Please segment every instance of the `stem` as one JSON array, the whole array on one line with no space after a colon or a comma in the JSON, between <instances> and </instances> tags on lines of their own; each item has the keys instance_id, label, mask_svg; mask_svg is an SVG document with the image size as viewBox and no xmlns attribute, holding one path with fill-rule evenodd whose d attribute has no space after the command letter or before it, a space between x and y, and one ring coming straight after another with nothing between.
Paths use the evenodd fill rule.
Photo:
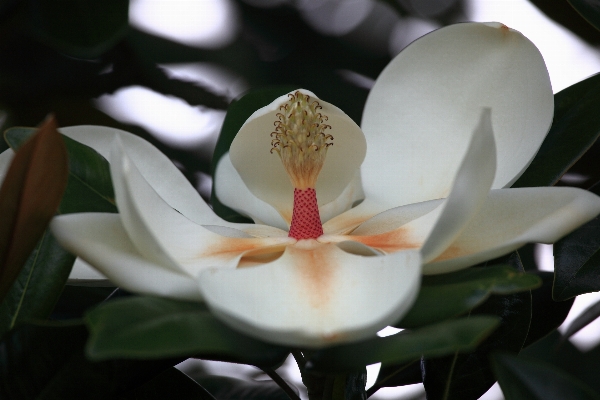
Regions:
<instances>
[{"instance_id":1,"label":"stem","mask_svg":"<svg viewBox=\"0 0 600 400\"><path fill-rule=\"evenodd\" d=\"M277 374L273 369L267 368L263 368L262 370L287 394L290 399L295 400L301 400L294 390L290 387L288 383Z\"/></svg>"}]
</instances>

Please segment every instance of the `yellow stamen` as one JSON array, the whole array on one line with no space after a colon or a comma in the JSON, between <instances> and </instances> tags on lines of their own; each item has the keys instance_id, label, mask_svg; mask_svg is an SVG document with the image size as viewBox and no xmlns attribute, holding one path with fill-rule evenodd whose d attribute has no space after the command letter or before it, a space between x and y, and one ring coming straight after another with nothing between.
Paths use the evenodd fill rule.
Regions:
<instances>
[{"instance_id":1,"label":"yellow stamen","mask_svg":"<svg viewBox=\"0 0 600 400\"><path fill-rule=\"evenodd\" d=\"M311 101L309 96L297 91L289 95L289 101L279 107L280 112L276 114L278 120L274 122L275 131L271 133L271 153L277 151L294 187L299 189L314 188L319 174L324 164L327 148L333 144L327 140L333 140L333 136L325 133L326 129L331 129L330 125L325 124L329 117L317 111L322 108L317 101Z\"/></svg>"}]
</instances>

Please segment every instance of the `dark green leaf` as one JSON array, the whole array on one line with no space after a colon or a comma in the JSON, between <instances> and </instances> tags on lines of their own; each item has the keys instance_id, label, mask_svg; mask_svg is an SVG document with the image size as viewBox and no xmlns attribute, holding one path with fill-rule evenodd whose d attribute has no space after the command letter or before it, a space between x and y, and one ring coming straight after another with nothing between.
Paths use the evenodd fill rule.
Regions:
<instances>
[{"instance_id":1,"label":"dark green leaf","mask_svg":"<svg viewBox=\"0 0 600 400\"><path fill-rule=\"evenodd\" d=\"M594 75L559 92L554 96L555 110L552 126L533 161L524 173L515 183L513 187L553 186L571 166L587 151L596 140L600 132L600 113L596 112L600 99L600 75Z\"/></svg>"},{"instance_id":2,"label":"dark green leaf","mask_svg":"<svg viewBox=\"0 0 600 400\"><path fill-rule=\"evenodd\" d=\"M86 314L86 322L90 330L90 339L87 346L87 353L92 359L99 360L115 358L126 358L149 359L180 356L194 356L200 358L237 362L269 367L279 363L290 353L287 349L262 342L243 335L225 326L219 321L200 303L184 302L148 296L138 296L108 302Z\"/></svg>"},{"instance_id":3,"label":"dark green leaf","mask_svg":"<svg viewBox=\"0 0 600 400\"><path fill-rule=\"evenodd\" d=\"M138 388L124 396L120 400L162 400L166 399L199 400L216 400L213 396L184 373L175 368L169 368Z\"/></svg>"},{"instance_id":4,"label":"dark green leaf","mask_svg":"<svg viewBox=\"0 0 600 400\"><path fill-rule=\"evenodd\" d=\"M68 182L58 211L63 214L82 212L117 212L109 164L105 158L93 149L62 134L69 157L69 175ZM5 133L5 141L16 151L33 133L33 128L16 127L8 129Z\"/></svg>"},{"instance_id":5,"label":"dark green leaf","mask_svg":"<svg viewBox=\"0 0 600 400\"><path fill-rule=\"evenodd\" d=\"M495 315L501 319L498 329L478 346L476 350L468 354L457 354L441 358L432 358L425 356L422 362L423 381L429 400L473 400L477 399L491 387L495 381L489 362L489 356L491 352L501 350L518 353L521 349L527 336L531 320L531 296L530 291L506 295L494 295L470 313L471 317L478 315ZM520 270L524 270L517 253L517 251L504 258L504 262L509 262Z\"/></svg>"},{"instance_id":6,"label":"dark green leaf","mask_svg":"<svg viewBox=\"0 0 600 400\"><path fill-rule=\"evenodd\" d=\"M596 0L567 0L576 11L593 26L600 31L600 1Z\"/></svg>"},{"instance_id":7,"label":"dark green leaf","mask_svg":"<svg viewBox=\"0 0 600 400\"><path fill-rule=\"evenodd\" d=\"M551 272L539 271L534 273L541 278L543 283L542 286L532 291L532 317L528 335L523 347L529 346L552 332L563 323L571 309L574 299L560 302L552 300L552 288L555 275Z\"/></svg>"},{"instance_id":8,"label":"dark green leaf","mask_svg":"<svg viewBox=\"0 0 600 400\"><path fill-rule=\"evenodd\" d=\"M135 361L121 360L101 362L91 362L85 358L83 350L87 336L87 331L83 325L70 323L36 325L24 324L8 333L0 344L0 398L5 399L33 400L76 399L96 399L100 400L116 398L138 387L166 369L184 360L176 359L145 361Z\"/></svg>"},{"instance_id":9,"label":"dark green leaf","mask_svg":"<svg viewBox=\"0 0 600 400\"><path fill-rule=\"evenodd\" d=\"M0 337L16 325L27 319L44 319L48 317L61 294L62 290L71 270L75 257L60 247L50 232L46 230L36 247L30 255L14 283L9 290L5 298L0 305Z\"/></svg>"},{"instance_id":10,"label":"dark green leaf","mask_svg":"<svg viewBox=\"0 0 600 400\"><path fill-rule=\"evenodd\" d=\"M565 300L581 294L600 290L600 215L561 239L554 244L555 278L553 290L553 298L558 301ZM596 194L600 194L600 184L596 184L589 190Z\"/></svg>"},{"instance_id":11,"label":"dark green leaf","mask_svg":"<svg viewBox=\"0 0 600 400\"><path fill-rule=\"evenodd\" d=\"M68 160L64 142L58 133L55 119L51 117L44 122L33 137L20 148L13 159L0 189L0 215L2 219L0 226L0 300L4 299L14 281L18 276L24 264L44 232L50 220L55 214L67 183L68 171Z\"/></svg>"},{"instance_id":12,"label":"dark green leaf","mask_svg":"<svg viewBox=\"0 0 600 400\"><path fill-rule=\"evenodd\" d=\"M524 273L507 266L486 267L472 268L452 273L433 276L424 276L421 289L414 305L407 315L395 326L402 328L413 328L444 320L465 313L482 303L493 294L508 294L531 289L540 285L541 281L537 276Z\"/></svg>"},{"instance_id":13,"label":"dark green leaf","mask_svg":"<svg viewBox=\"0 0 600 400\"><path fill-rule=\"evenodd\" d=\"M213 174L219 161L223 155L229 151L231 143L244 123L256 110L269 104L275 99L297 88L289 86L279 86L277 87L267 88L251 91L238 100L231 103L224 121L215 149L212 160L211 170ZM214 182L211 198L211 203L216 214L227 221L234 222L248 222L249 220L233 210L220 203L215 193L215 186L218 182Z\"/></svg>"},{"instance_id":14,"label":"dark green leaf","mask_svg":"<svg viewBox=\"0 0 600 400\"><path fill-rule=\"evenodd\" d=\"M85 311L90 308L104 301L116 291L115 287L109 286L87 286L69 285L67 284L64 288L52 313L52 319L56 319L61 320L82 318Z\"/></svg>"},{"instance_id":15,"label":"dark green leaf","mask_svg":"<svg viewBox=\"0 0 600 400\"><path fill-rule=\"evenodd\" d=\"M375 338L356 343L332 347L316 352L310 360L310 369L328 372L341 372L359 370L367 365L379 362L390 364L398 364L417 359L424 355L430 357L441 356L454 353L471 351L498 326L498 318L490 316L479 316L447 321L411 331L405 331L398 334L382 338Z\"/></svg>"},{"instance_id":16,"label":"dark green leaf","mask_svg":"<svg viewBox=\"0 0 600 400\"><path fill-rule=\"evenodd\" d=\"M600 300L592 305L586 308L576 319L572 321L563 335L563 339L567 339L585 327L589 324L597 319L600 315Z\"/></svg>"},{"instance_id":17,"label":"dark green leaf","mask_svg":"<svg viewBox=\"0 0 600 400\"><path fill-rule=\"evenodd\" d=\"M560 370L548 364L526 358L503 354L499 354L492 357L493 368L506 400L587 400L600 399L599 395L583 383Z\"/></svg>"},{"instance_id":18,"label":"dark green leaf","mask_svg":"<svg viewBox=\"0 0 600 400\"><path fill-rule=\"evenodd\" d=\"M218 376L201 376L194 378L198 383L215 397L220 400L229 400L244 399L251 400L255 399L274 400L289 400L289 398L283 390L272 381L268 380L262 381L258 381L244 380L230 377Z\"/></svg>"},{"instance_id":19,"label":"dark green leaf","mask_svg":"<svg viewBox=\"0 0 600 400\"><path fill-rule=\"evenodd\" d=\"M96 58L111 48L126 35L128 27L128 0L62 0L58 2L51 0L37 0L31 2L30 15L30 23L34 32L42 41L71 56L82 58Z\"/></svg>"}]
</instances>

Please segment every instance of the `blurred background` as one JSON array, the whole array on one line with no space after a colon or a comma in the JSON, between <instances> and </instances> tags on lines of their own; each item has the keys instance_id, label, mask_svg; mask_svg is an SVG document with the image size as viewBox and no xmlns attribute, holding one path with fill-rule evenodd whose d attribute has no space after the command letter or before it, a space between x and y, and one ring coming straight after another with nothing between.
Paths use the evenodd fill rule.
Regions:
<instances>
[{"instance_id":1,"label":"blurred background","mask_svg":"<svg viewBox=\"0 0 600 400\"><path fill-rule=\"evenodd\" d=\"M555 93L600 71L600 34L580 17L564 0L131 0L0 0L0 127L35 126L49 113L54 113L62 126L89 124L111 126L132 132L150 141L171 158L206 200L211 190L210 165L211 157L228 105L249 89L282 84L305 88L342 109L359 124L364 103L374 80L390 60L412 41L433 30L449 24L467 21L498 21L520 31L536 44L545 58ZM223 363L194 362L180 366L190 374L214 373L243 378L266 379L257 369ZM593 162L600 155L596 145L559 183L587 188L600 179ZM570 339L573 348L582 353L595 351L600 340L600 324L593 323ZM384 388L371 398L422 398L422 384L400 389ZM552 270L552 246L535 246L535 268ZM577 299L567 322L598 298L592 293ZM282 369L282 375L294 382L299 382L299 375L290 359ZM502 393L495 387L483 397L488 400L502 399ZM376 365L369 368L369 384L373 383L379 369Z\"/></svg>"}]
</instances>

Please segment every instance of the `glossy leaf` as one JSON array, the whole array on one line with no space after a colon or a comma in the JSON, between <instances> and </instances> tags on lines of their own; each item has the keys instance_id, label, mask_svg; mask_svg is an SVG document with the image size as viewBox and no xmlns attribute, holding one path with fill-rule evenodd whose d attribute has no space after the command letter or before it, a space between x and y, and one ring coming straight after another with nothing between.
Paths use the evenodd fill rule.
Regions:
<instances>
[{"instance_id":1,"label":"glossy leaf","mask_svg":"<svg viewBox=\"0 0 600 400\"><path fill-rule=\"evenodd\" d=\"M126 35L128 26L128 0L63 0L59 3L52 0L36 0L30 10L30 20L33 30L42 41L71 56L83 58L95 58L101 55L111 48Z\"/></svg>"},{"instance_id":2,"label":"glossy leaf","mask_svg":"<svg viewBox=\"0 0 600 400\"><path fill-rule=\"evenodd\" d=\"M51 118L42 124L37 134L22 146L13 159L0 190L0 214L3 218L0 227L0 299L4 299L13 282L18 276L25 262L41 237L50 220L55 214L67 183L68 169L67 153L64 142L58 133L55 120Z\"/></svg>"},{"instance_id":3,"label":"glossy leaf","mask_svg":"<svg viewBox=\"0 0 600 400\"><path fill-rule=\"evenodd\" d=\"M69 179L59 209L60 214L83 212L107 212L116 213L117 211L109 164L105 158L93 149L62 134L69 157ZM31 128L16 127L9 129L5 132L5 141L16 151L21 146L33 132Z\"/></svg>"},{"instance_id":4,"label":"glossy leaf","mask_svg":"<svg viewBox=\"0 0 600 400\"><path fill-rule=\"evenodd\" d=\"M65 319L75 319L82 318L86 310L104 301L113 295L117 290L115 287L103 286L84 286L66 285L64 288L52 313L52 319L64 320Z\"/></svg>"},{"instance_id":5,"label":"glossy leaf","mask_svg":"<svg viewBox=\"0 0 600 400\"><path fill-rule=\"evenodd\" d=\"M553 290L553 298L558 301L565 300L581 294L600 290L600 216L597 217L572 232L554 244L555 278ZM596 184L589 190L596 194L600 194L600 184Z\"/></svg>"},{"instance_id":6,"label":"glossy leaf","mask_svg":"<svg viewBox=\"0 0 600 400\"><path fill-rule=\"evenodd\" d=\"M514 183L513 187L551 186L555 184L562 176L594 143L600 133L600 115L597 111L597 106L600 101L600 74L586 79L561 91L554 96L555 110L552 126L533 161L520 178Z\"/></svg>"},{"instance_id":7,"label":"glossy leaf","mask_svg":"<svg viewBox=\"0 0 600 400\"><path fill-rule=\"evenodd\" d=\"M193 356L201 358L237 362L269 367L278 364L290 353L287 349L262 342L243 335L228 328L208 312L204 305L198 303L177 301L147 296L137 296L108 302L87 313L85 319L91 333L87 348L87 354L91 359L100 360L119 358L134 359L151 359L181 356Z\"/></svg>"},{"instance_id":8,"label":"glossy leaf","mask_svg":"<svg viewBox=\"0 0 600 400\"><path fill-rule=\"evenodd\" d=\"M213 155L211 169L213 175L219 161L223 155L229 151L231 143L244 123L256 110L269 104L275 99L297 88L290 86L276 86L278 87L265 88L251 91L238 100L232 102L228 109ZM218 182L214 182L211 198L211 204L215 213L225 220L232 222L249 222L250 220L233 210L219 202L215 194L215 186Z\"/></svg>"},{"instance_id":9,"label":"glossy leaf","mask_svg":"<svg viewBox=\"0 0 600 400\"><path fill-rule=\"evenodd\" d=\"M548 364L526 358L503 354L499 354L492 357L493 368L506 400L599 400L600 396L582 382L560 370Z\"/></svg>"},{"instance_id":10,"label":"glossy leaf","mask_svg":"<svg viewBox=\"0 0 600 400\"><path fill-rule=\"evenodd\" d=\"M567 0L576 11L593 26L600 31L600 1L596 0Z\"/></svg>"},{"instance_id":11,"label":"glossy leaf","mask_svg":"<svg viewBox=\"0 0 600 400\"><path fill-rule=\"evenodd\" d=\"M552 299L552 289L554 278L553 272L539 271L534 273L541 278L543 283L541 287L532 290L532 317L527 338L523 346L526 347L536 342L551 333L563 323L571 309L574 299L557 302Z\"/></svg>"},{"instance_id":12,"label":"glossy leaf","mask_svg":"<svg viewBox=\"0 0 600 400\"><path fill-rule=\"evenodd\" d=\"M173 367L161 373L148 382L123 397L122 400L155 400L174 399L197 400L215 400L215 398L205 389L185 374L177 369Z\"/></svg>"},{"instance_id":13,"label":"glossy leaf","mask_svg":"<svg viewBox=\"0 0 600 400\"><path fill-rule=\"evenodd\" d=\"M367 365L379 362L390 364L397 364L418 359L423 355L433 357L471 351L498 326L498 318L491 316L481 316L451 320L410 331L405 331L395 335L381 338L379 337L356 343L326 348L315 353L309 362L311 371L341 372L359 370Z\"/></svg>"},{"instance_id":14,"label":"glossy leaf","mask_svg":"<svg viewBox=\"0 0 600 400\"><path fill-rule=\"evenodd\" d=\"M414 328L447 319L467 312L482 303L493 294L509 294L531 289L539 286L541 282L537 276L520 272L507 266L486 267L472 268L452 273L424 277L421 289L414 305L409 312L396 326L400 328Z\"/></svg>"},{"instance_id":15,"label":"glossy leaf","mask_svg":"<svg viewBox=\"0 0 600 400\"><path fill-rule=\"evenodd\" d=\"M500 318L500 323L498 328L472 352L468 354L455 354L450 356L438 358L424 357L422 364L423 383L429 400L473 400L478 399L494 384L495 380L489 364L489 356L492 352L501 350L516 353L520 351L527 337L531 320L531 295L529 291L513 294L492 296L484 303L471 312L470 316L485 315L494 315ZM504 258L504 262L508 262L520 270L524 270L517 253L517 251Z\"/></svg>"},{"instance_id":16,"label":"glossy leaf","mask_svg":"<svg viewBox=\"0 0 600 400\"><path fill-rule=\"evenodd\" d=\"M83 325L70 323L60 324L39 325L25 324L8 333L0 344L0 399L34 399L39 400L62 399L107 399L118 398L143 384L166 369L184 360L173 359L146 361L121 360L96 363L86 359L83 351L88 332Z\"/></svg>"},{"instance_id":17,"label":"glossy leaf","mask_svg":"<svg viewBox=\"0 0 600 400\"><path fill-rule=\"evenodd\" d=\"M29 319L46 319L51 313L60 296L73 264L76 258L61 247L47 229L25 263L14 283L8 291L6 296L0 304L0 337L18 324Z\"/></svg>"}]
</instances>

